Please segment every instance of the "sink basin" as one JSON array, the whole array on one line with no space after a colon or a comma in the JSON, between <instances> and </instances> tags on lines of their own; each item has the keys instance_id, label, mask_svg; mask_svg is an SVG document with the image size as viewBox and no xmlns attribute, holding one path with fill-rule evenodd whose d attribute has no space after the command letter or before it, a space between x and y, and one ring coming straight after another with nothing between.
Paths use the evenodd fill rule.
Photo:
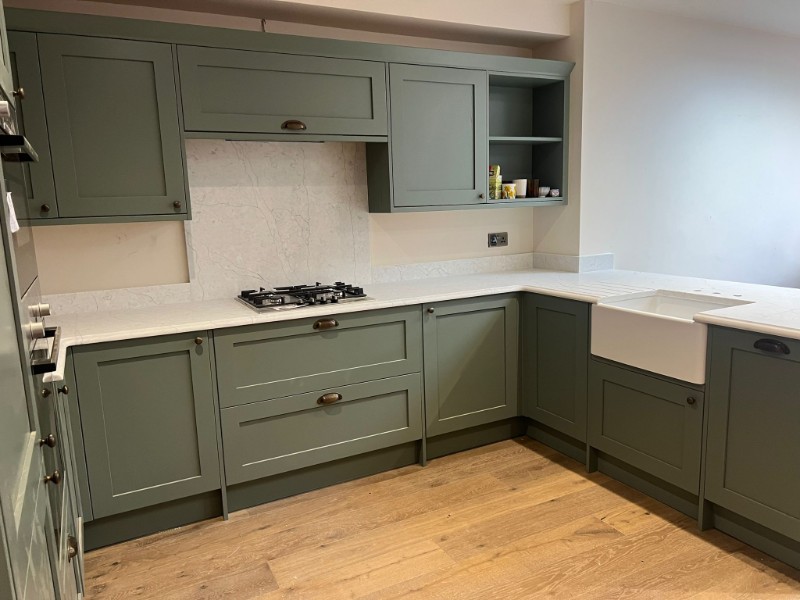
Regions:
<instances>
[{"instance_id":1,"label":"sink basin","mask_svg":"<svg viewBox=\"0 0 800 600\"><path fill-rule=\"evenodd\" d=\"M694 322L693 318L697 313L751 303L747 301L706 295L692 294L662 290L657 290L604 299L592 307L591 342L591 353L597 356L691 383L705 384L707 336L706 324Z\"/></svg>"}]
</instances>

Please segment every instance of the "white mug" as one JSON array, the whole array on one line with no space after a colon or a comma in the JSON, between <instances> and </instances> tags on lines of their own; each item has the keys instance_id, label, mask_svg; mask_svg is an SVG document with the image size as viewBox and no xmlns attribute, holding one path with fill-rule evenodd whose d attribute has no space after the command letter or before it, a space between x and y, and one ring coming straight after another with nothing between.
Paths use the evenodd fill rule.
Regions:
<instances>
[{"instance_id":1,"label":"white mug","mask_svg":"<svg viewBox=\"0 0 800 600\"><path fill-rule=\"evenodd\" d=\"M527 193L527 179L517 179L512 181L516 187L516 195L518 198L522 198L526 197Z\"/></svg>"}]
</instances>

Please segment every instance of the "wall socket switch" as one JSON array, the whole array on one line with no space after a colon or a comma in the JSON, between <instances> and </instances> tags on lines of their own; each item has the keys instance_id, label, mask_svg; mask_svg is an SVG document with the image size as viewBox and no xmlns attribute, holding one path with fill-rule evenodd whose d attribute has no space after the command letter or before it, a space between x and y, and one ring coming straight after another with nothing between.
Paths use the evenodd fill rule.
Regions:
<instances>
[{"instance_id":1,"label":"wall socket switch","mask_svg":"<svg viewBox=\"0 0 800 600\"><path fill-rule=\"evenodd\" d=\"M488 247L497 247L508 246L508 232L501 232L497 233L488 233Z\"/></svg>"}]
</instances>

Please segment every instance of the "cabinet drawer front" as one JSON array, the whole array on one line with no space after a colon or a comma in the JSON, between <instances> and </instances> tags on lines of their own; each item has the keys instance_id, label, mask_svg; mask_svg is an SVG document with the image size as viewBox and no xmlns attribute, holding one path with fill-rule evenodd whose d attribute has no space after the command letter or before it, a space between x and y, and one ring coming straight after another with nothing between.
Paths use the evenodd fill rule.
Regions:
<instances>
[{"instance_id":1,"label":"cabinet drawer front","mask_svg":"<svg viewBox=\"0 0 800 600\"><path fill-rule=\"evenodd\" d=\"M589 442L591 446L608 453L644 471L694 494L699 493L703 404L702 392L646 375L592 360L590 364L589 403Z\"/></svg>"},{"instance_id":2,"label":"cabinet drawer front","mask_svg":"<svg viewBox=\"0 0 800 600\"><path fill-rule=\"evenodd\" d=\"M706 495L709 500L800 542L800 405L797 389L800 382L800 342L768 335L725 329L713 328L711 334L711 365L709 383L709 404L706 481ZM766 352L755 347L760 340L777 341L785 345L788 354Z\"/></svg>"},{"instance_id":3,"label":"cabinet drawer front","mask_svg":"<svg viewBox=\"0 0 800 600\"><path fill-rule=\"evenodd\" d=\"M74 356L80 404L80 411L93 514L97 518L217 489L220 485L215 414L208 343L197 345L194 340L198 332L150 339L110 343L76 349Z\"/></svg>"},{"instance_id":4,"label":"cabinet drawer front","mask_svg":"<svg viewBox=\"0 0 800 600\"><path fill-rule=\"evenodd\" d=\"M204 131L294 134L387 135L385 64L375 62L185 46L179 46L178 50L185 128L189 131ZM299 120L307 127L303 130L286 130L281 125L289 120Z\"/></svg>"},{"instance_id":5,"label":"cabinet drawer front","mask_svg":"<svg viewBox=\"0 0 800 600\"><path fill-rule=\"evenodd\" d=\"M317 390L421 371L421 319L419 306L375 312L348 314L239 328L231 328L215 334L215 344L221 407L228 407ZM317 322L330 319L339 323L334 328L322 330L313 328Z\"/></svg>"},{"instance_id":6,"label":"cabinet drawer front","mask_svg":"<svg viewBox=\"0 0 800 600\"><path fill-rule=\"evenodd\" d=\"M40 34L38 40L47 120L60 217L86 217L184 214L186 210L183 167L172 51L169 44L77 36Z\"/></svg>"},{"instance_id":7,"label":"cabinet drawer front","mask_svg":"<svg viewBox=\"0 0 800 600\"><path fill-rule=\"evenodd\" d=\"M229 484L235 484L420 439L422 435L422 401L420 373L291 396L222 410L222 422L226 475ZM327 394L338 394L342 398L330 405L320 405L320 398Z\"/></svg>"},{"instance_id":8,"label":"cabinet drawer front","mask_svg":"<svg viewBox=\"0 0 800 600\"><path fill-rule=\"evenodd\" d=\"M426 426L429 437L518 416L518 347L519 307L517 298L506 296L445 302L425 306L424 326L426 411L427 417Z\"/></svg>"}]
</instances>

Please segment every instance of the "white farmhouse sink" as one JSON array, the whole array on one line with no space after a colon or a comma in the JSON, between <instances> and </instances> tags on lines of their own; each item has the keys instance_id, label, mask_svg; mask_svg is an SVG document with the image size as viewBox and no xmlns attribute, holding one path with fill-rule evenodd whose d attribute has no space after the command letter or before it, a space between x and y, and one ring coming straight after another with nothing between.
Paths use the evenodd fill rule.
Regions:
<instances>
[{"instance_id":1,"label":"white farmhouse sink","mask_svg":"<svg viewBox=\"0 0 800 600\"><path fill-rule=\"evenodd\" d=\"M707 336L706 324L694 322L693 318L697 313L750 303L746 301L713 296L657 290L604 299L592 307L591 340L591 353L597 356L692 383L701 384L705 383Z\"/></svg>"}]
</instances>

